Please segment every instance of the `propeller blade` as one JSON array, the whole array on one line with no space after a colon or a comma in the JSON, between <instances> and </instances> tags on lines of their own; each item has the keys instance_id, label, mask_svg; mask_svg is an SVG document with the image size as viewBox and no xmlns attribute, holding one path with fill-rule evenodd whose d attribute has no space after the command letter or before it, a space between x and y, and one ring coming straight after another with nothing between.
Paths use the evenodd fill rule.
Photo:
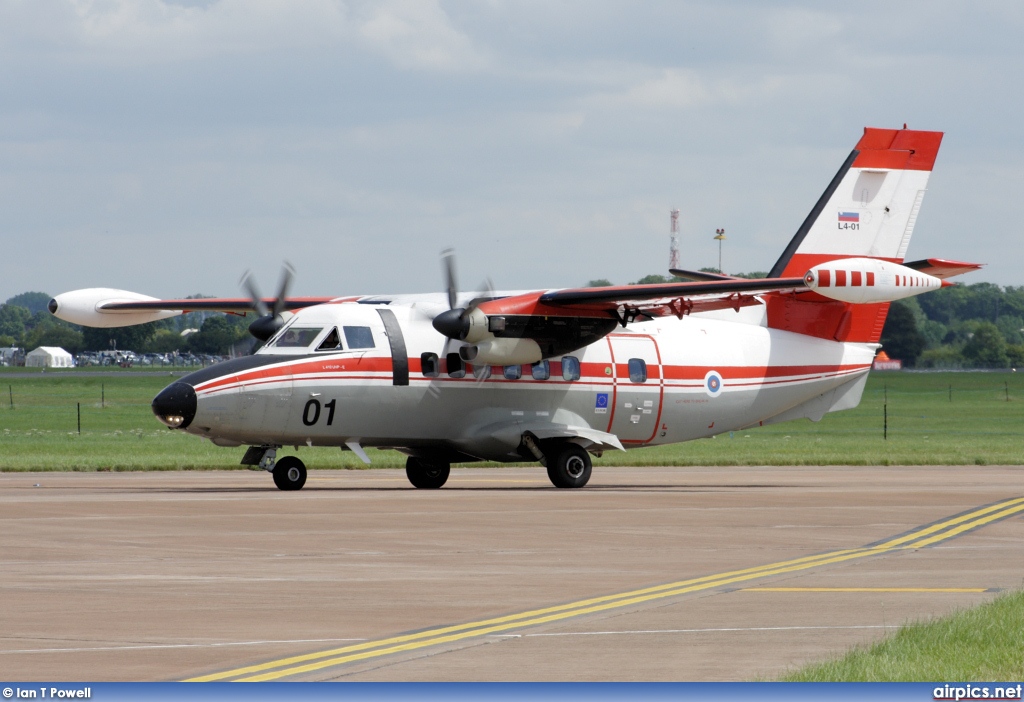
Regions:
<instances>
[{"instance_id":1,"label":"propeller blade","mask_svg":"<svg viewBox=\"0 0 1024 702\"><path fill-rule=\"evenodd\" d=\"M454 248L447 248L441 252L445 275L449 309L455 309L457 302L457 297L458 289L456 280Z\"/></svg>"},{"instance_id":2,"label":"propeller blade","mask_svg":"<svg viewBox=\"0 0 1024 702\"><path fill-rule=\"evenodd\" d=\"M273 314L275 318L279 317L285 308L288 291L295 273L295 269L289 262L285 261L283 265L281 279L278 289L277 296L273 304Z\"/></svg>"},{"instance_id":3,"label":"propeller blade","mask_svg":"<svg viewBox=\"0 0 1024 702\"><path fill-rule=\"evenodd\" d=\"M252 300L252 309L261 317L269 314L269 310L263 300L251 271L247 269L240 280L240 284L248 294Z\"/></svg>"}]
</instances>

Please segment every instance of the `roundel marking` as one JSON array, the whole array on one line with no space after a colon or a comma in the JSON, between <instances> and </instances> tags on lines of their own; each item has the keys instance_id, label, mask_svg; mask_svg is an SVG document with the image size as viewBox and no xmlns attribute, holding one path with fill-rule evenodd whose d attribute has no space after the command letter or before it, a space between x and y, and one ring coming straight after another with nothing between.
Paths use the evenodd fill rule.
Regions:
<instances>
[{"instance_id":1,"label":"roundel marking","mask_svg":"<svg viewBox=\"0 0 1024 702\"><path fill-rule=\"evenodd\" d=\"M704 389L707 394L712 397L716 397L721 393L724 383L721 375L717 371L711 370L704 376Z\"/></svg>"}]
</instances>

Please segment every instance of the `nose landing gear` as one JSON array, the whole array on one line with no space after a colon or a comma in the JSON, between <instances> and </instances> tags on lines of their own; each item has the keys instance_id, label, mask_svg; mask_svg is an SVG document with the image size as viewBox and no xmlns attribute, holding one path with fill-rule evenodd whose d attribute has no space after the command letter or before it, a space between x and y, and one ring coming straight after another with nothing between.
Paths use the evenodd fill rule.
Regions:
<instances>
[{"instance_id":1,"label":"nose landing gear","mask_svg":"<svg viewBox=\"0 0 1024 702\"><path fill-rule=\"evenodd\" d=\"M295 456L286 456L275 463L272 473L274 481L277 487L282 490L300 490L304 485L307 478L307 471L303 462Z\"/></svg>"},{"instance_id":2,"label":"nose landing gear","mask_svg":"<svg viewBox=\"0 0 1024 702\"><path fill-rule=\"evenodd\" d=\"M300 490L304 485L307 478L307 471L303 462L295 456L289 456L276 460L278 446L270 445L256 445L250 447L241 461L242 465L256 466L271 473L276 486L282 490Z\"/></svg>"}]
</instances>

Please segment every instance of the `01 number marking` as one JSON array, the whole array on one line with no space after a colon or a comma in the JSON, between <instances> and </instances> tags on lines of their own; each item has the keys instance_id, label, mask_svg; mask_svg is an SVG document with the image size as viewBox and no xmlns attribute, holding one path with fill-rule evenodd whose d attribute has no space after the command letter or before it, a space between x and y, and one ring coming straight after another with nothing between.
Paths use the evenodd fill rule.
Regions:
<instances>
[{"instance_id":1,"label":"01 number marking","mask_svg":"<svg viewBox=\"0 0 1024 702\"><path fill-rule=\"evenodd\" d=\"M318 422L321 416L321 404L319 400L314 399L310 399L305 405L302 415L302 420L305 426L313 426ZM324 404L323 408L327 410L326 426L332 426L336 405L336 399Z\"/></svg>"}]
</instances>

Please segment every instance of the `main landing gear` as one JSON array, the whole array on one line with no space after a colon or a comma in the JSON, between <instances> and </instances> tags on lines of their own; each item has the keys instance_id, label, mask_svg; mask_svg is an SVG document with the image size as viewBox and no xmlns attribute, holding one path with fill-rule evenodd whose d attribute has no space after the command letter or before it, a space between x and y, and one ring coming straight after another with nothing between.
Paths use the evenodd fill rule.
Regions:
<instances>
[{"instance_id":1,"label":"main landing gear","mask_svg":"<svg viewBox=\"0 0 1024 702\"><path fill-rule=\"evenodd\" d=\"M450 462L438 460L429 460L414 456L408 456L406 464L406 471L408 479L414 487L424 489L438 489L444 485L450 475Z\"/></svg>"},{"instance_id":2,"label":"main landing gear","mask_svg":"<svg viewBox=\"0 0 1024 702\"><path fill-rule=\"evenodd\" d=\"M558 488L580 488L586 485L590 478L592 471L592 465L590 454L577 444L570 443L554 444L544 455L548 476L553 485Z\"/></svg>"},{"instance_id":3,"label":"main landing gear","mask_svg":"<svg viewBox=\"0 0 1024 702\"><path fill-rule=\"evenodd\" d=\"M532 434L528 433L522 437L521 453L525 456L531 455L546 467L549 479L556 488L580 488L586 485L592 473L592 462L589 454L583 447L569 441L559 440L538 441Z\"/></svg>"}]
</instances>

